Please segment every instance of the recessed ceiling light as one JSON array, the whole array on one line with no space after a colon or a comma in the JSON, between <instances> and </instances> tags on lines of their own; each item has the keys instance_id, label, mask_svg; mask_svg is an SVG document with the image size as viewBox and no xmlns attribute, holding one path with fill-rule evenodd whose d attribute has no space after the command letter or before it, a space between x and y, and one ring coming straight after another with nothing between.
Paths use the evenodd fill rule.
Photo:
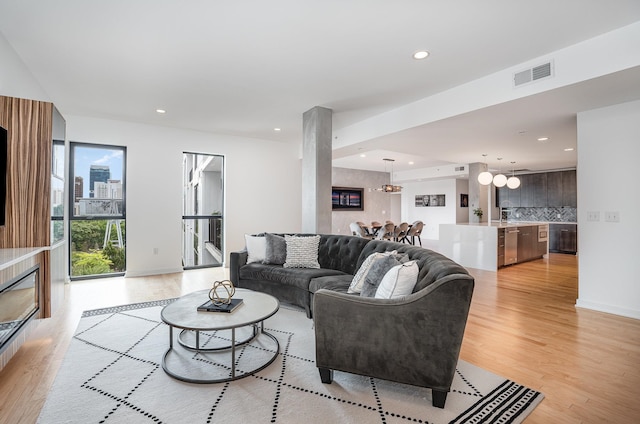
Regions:
<instances>
[{"instance_id":1,"label":"recessed ceiling light","mask_svg":"<svg viewBox=\"0 0 640 424\"><path fill-rule=\"evenodd\" d=\"M541 141L548 141L549 139L549 137L541 137L536 140L543 142Z\"/></svg>"},{"instance_id":2,"label":"recessed ceiling light","mask_svg":"<svg viewBox=\"0 0 640 424\"><path fill-rule=\"evenodd\" d=\"M366 154L360 154L361 159L362 158L365 158L366 156Z\"/></svg>"},{"instance_id":3,"label":"recessed ceiling light","mask_svg":"<svg viewBox=\"0 0 640 424\"><path fill-rule=\"evenodd\" d=\"M276 128L278 127L274 128L274 131L278 132L281 131L281 128Z\"/></svg>"},{"instance_id":4,"label":"recessed ceiling light","mask_svg":"<svg viewBox=\"0 0 640 424\"><path fill-rule=\"evenodd\" d=\"M166 112L166 110L162 109L156 109L156 112L159 114L165 114Z\"/></svg>"},{"instance_id":5,"label":"recessed ceiling light","mask_svg":"<svg viewBox=\"0 0 640 424\"><path fill-rule=\"evenodd\" d=\"M573 148L565 148L564 151L569 152L569 151L573 151L575 149Z\"/></svg>"},{"instance_id":6,"label":"recessed ceiling light","mask_svg":"<svg viewBox=\"0 0 640 424\"><path fill-rule=\"evenodd\" d=\"M410 165L414 165L414 163L415 162L411 161L407 163Z\"/></svg>"},{"instance_id":7,"label":"recessed ceiling light","mask_svg":"<svg viewBox=\"0 0 640 424\"><path fill-rule=\"evenodd\" d=\"M430 53L428 51L424 50L422 51L418 51L413 54L413 58L417 60L421 60L426 58L428 57Z\"/></svg>"}]
</instances>

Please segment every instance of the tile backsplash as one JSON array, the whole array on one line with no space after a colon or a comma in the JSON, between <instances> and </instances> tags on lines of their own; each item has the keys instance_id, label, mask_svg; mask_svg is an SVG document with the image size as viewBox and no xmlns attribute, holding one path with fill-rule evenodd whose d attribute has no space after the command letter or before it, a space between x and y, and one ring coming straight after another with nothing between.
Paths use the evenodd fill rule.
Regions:
<instances>
[{"instance_id":1,"label":"tile backsplash","mask_svg":"<svg viewBox=\"0 0 640 424\"><path fill-rule=\"evenodd\" d=\"M515 207L513 208L507 208L503 209L503 220L507 219L510 221L531 221L554 222L577 222L577 209L570 207Z\"/></svg>"}]
</instances>

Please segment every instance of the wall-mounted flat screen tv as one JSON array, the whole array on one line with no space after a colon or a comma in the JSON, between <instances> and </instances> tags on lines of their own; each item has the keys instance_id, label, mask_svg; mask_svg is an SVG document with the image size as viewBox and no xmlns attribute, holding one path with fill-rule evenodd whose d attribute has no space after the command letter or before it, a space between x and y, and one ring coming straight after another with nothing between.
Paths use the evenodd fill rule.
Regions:
<instances>
[{"instance_id":1,"label":"wall-mounted flat screen tv","mask_svg":"<svg viewBox=\"0 0 640 424\"><path fill-rule=\"evenodd\" d=\"M0 226L5 226L6 210L6 191L7 169L7 142L8 144L7 129L0 127Z\"/></svg>"}]
</instances>

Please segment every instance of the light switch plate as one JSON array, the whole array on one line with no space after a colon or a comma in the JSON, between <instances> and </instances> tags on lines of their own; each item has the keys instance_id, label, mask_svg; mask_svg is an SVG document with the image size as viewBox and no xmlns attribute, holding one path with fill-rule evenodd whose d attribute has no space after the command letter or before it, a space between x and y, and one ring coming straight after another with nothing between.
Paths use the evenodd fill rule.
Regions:
<instances>
[{"instance_id":1,"label":"light switch plate","mask_svg":"<svg viewBox=\"0 0 640 424\"><path fill-rule=\"evenodd\" d=\"M600 221L600 212L598 211L591 211L587 212L587 221L591 222L595 222Z\"/></svg>"},{"instance_id":2,"label":"light switch plate","mask_svg":"<svg viewBox=\"0 0 640 424\"><path fill-rule=\"evenodd\" d=\"M605 222L620 222L620 216L618 211L606 211L605 214Z\"/></svg>"}]
</instances>

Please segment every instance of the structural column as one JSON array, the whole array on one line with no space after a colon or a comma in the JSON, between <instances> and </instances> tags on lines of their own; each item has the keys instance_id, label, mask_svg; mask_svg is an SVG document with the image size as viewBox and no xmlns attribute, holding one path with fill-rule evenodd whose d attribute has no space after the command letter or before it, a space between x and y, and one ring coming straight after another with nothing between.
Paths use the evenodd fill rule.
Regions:
<instances>
[{"instance_id":1,"label":"structural column","mask_svg":"<svg viewBox=\"0 0 640 424\"><path fill-rule=\"evenodd\" d=\"M331 220L332 154L332 110L317 106L303 113L303 146L302 169L302 231L308 233L331 234Z\"/></svg>"},{"instance_id":2,"label":"structural column","mask_svg":"<svg viewBox=\"0 0 640 424\"><path fill-rule=\"evenodd\" d=\"M482 185L478 181L478 176L481 172L488 171L488 165L485 163L471 163L469 166L469 222L477 222L477 218L473 212L474 209L479 207L484 211L483 219L487 219L488 215L488 194L487 187Z\"/></svg>"}]
</instances>

